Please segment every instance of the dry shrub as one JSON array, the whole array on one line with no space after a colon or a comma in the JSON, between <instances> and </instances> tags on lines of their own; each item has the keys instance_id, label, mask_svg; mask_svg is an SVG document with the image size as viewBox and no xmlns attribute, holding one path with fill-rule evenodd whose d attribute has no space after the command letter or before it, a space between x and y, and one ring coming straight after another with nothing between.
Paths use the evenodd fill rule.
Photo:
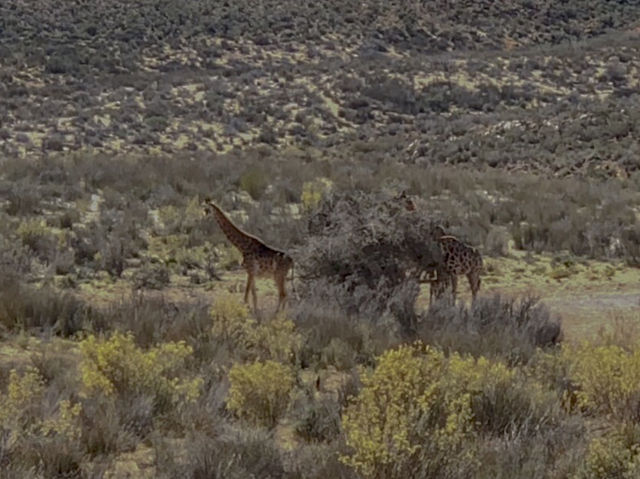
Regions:
<instances>
[{"instance_id":1,"label":"dry shrub","mask_svg":"<svg viewBox=\"0 0 640 479\"><path fill-rule=\"evenodd\" d=\"M377 317L387 312L397 319L405 330L410 331L415 325L414 303L419 291L417 277L420 272L435 267L440 260L440 251L436 244L430 240L433 223L427 218L415 212L406 210L402 202L365 193L335 194L323 200L308 219L308 237L305 245L300 248L296 256L301 279L303 297L321 299L342 309L346 314Z\"/></svg>"},{"instance_id":2,"label":"dry shrub","mask_svg":"<svg viewBox=\"0 0 640 479\"><path fill-rule=\"evenodd\" d=\"M452 306L439 301L423 314L418 325L418 336L426 343L439 345L447 350L469 353L480 356L505 358L509 363L525 363L535 354L537 348L551 347L560 343L562 339L562 330L560 320L552 315L546 306L535 297L504 298L499 295L489 297L479 296L469 308L463 305Z\"/></svg>"}]
</instances>

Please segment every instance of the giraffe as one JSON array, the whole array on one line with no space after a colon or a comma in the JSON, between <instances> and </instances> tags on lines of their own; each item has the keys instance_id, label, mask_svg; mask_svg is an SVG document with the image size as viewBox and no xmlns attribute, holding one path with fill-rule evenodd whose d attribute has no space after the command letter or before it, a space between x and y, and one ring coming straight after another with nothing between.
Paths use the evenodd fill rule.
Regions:
<instances>
[{"instance_id":1,"label":"giraffe","mask_svg":"<svg viewBox=\"0 0 640 479\"><path fill-rule=\"evenodd\" d=\"M436 298L443 294L449 284L451 285L453 301L455 301L457 288L457 275L466 275L469 282L472 295L472 301L475 299L481 283L480 274L483 268L483 261L480 252L475 248L450 235L446 235L442 226L438 225L434 227L432 234L435 241L439 243L442 252L444 272L440 277L431 283L431 297L436 296Z\"/></svg>"},{"instance_id":2,"label":"giraffe","mask_svg":"<svg viewBox=\"0 0 640 479\"><path fill-rule=\"evenodd\" d=\"M481 281L480 274L483 267L482 257L478 250L454 237L446 234L442 226L436 225L432 231L432 239L439 244L443 260L442 265L426 272L435 274L435 280L429 277L422 281L430 283L430 304L434 297L439 299L446 291L447 287L451 285L453 301L455 301L457 289L457 275L467 275L472 294L472 300L475 300ZM394 197L394 201L404 206L405 210L412 212L416 211L415 203L409 195L403 190Z\"/></svg>"},{"instance_id":3,"label":"giraffe","mask_svg":"<svg viewBox=\"0 0 640 479\"><path fill-rule=\"evenodd\" d=\"M266 245L260 239L245 232L236 226L212 200L205 198L204 205L205 213L213 215L220 228L227 238L241 253L243 257L243 266L247 274L247 281L245 290L244 301L248 302L249 290L252 295L254 311L257 311L257 295L255 285L255 278L259 276L272 277L278 290L279 300L276 312L284 305L287 297L285 283L289 269L293 270L293 259L286 253Z\"/></svg>"},{"instance_id":4,"label":"giraffe","mask_svg":"<svg viewBox=\"0 0 640 479\"><path fill-rule=\"evenodd\" d=\"M443 263L427 269L418 270L414 272L417 278L420 283L429 283L430 287L430 305L433 301L434 295L437 299L442 296L446 290L447 286L451 283L451 277ZM402 191L394 196L393 200L407 211L413 214L416 210L415 201L406 193L406 189ZM442 254L444 252L440 244L439 244ZM437 238L433 237L434 241L437 243ZM442 257L444 260L444 253Z\"/></svg>"}]
</instances>

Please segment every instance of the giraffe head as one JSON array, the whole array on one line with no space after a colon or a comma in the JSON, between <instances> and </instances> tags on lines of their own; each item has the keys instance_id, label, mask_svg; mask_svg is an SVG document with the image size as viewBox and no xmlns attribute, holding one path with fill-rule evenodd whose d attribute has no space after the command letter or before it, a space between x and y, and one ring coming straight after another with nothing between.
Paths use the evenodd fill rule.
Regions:
<instances>
[{"instance_id":1,"label":"giraffe head","mask_svg":"<svg viewBox=\"0 0 640 479\"><path fill-rule=\"evenodd\" d=\"M440 239L442 237L446 235L446 233L444 229L440 224L433 226L431 231L432 239L436 241Z\"/></svg>"},{"instance_id":2,"label":"giraffe head","mask_svg":"<svg viewBox=\"0 0 640 479\"><path fill-rule=\"evenodd\" d=\"M210 197L205 197L202 202L201 204L205 215L208 215L212 213L212 209L213 201Z\"/></svg>"}]
</instances>

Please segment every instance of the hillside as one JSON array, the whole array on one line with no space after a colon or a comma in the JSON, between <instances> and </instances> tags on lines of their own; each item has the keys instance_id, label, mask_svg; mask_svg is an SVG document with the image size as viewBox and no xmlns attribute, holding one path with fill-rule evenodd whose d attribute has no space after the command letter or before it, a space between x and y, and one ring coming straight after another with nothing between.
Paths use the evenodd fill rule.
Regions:
<instances>
[{"instance_id":1,"label":"hillside","mask_svg":"<svg viewBox=\"0 0 640 479\"><path fill-rule=\"evenodd\" d=\"M253 145L317 147L337 159L357 141L379 141L386 154L416 165L449 164L495 167L567 175L625 176L637 169L638 33L633 29L639 19L636 3L616 1L532 2L527 0L502 2L354 2L224 2L138 2L134 10L127 1L100 2L85 9L82 2L10 1L0 6L1 146L6 155L36 157L44 152L75 151L190 153L200 151L221 153Z\"/></svg>"}]
</instances>

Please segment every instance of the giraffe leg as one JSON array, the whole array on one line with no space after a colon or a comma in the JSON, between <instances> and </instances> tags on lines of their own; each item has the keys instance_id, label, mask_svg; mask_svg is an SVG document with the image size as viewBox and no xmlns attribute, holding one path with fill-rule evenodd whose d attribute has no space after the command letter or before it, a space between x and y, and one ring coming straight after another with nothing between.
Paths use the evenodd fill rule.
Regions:
<instances>
[{"instance_id":1,"label":"giraffe leg","mask_svg":"<svg viewBox=\"0 0 640 479\"><path fill-rule=\"evenodd\" d=\"M252 274L251 289L251 293L252 295L254 312L257 314L258 310L257 303L257 296L255 282L254 276Z\"/></svg>"},{"instance_id":2,"label":"giraffe leg","mask_svg":"<svg viewBox=\"0 0 640 479\"><path fill-rule=\"evenodd\" d=\"M450 281L451 285L451 290L453 304L455 304L457 291L457 275L453 274L451 277Z\"/></svg>"},{"instance_id":3,"label":"giraffe leg","mask_svg":"<svg viewBox=\"0 0 640 479\"><path fill-rule=\"evenodd\" d=\"M253 301L253 308L255 313L257 313L257 298L255 282L255 274L253 270L249 269L247 272L248 276L247 278L247 282L245 290L244 302L248 304L248 298L249 292L251 292Z\"/></svg>"},{"instance_id":4,"label":"giraffe leg","mask_svg":"<svg viewBox=\"0 0 640 479\"><path fill-rule=\"evenodd\" d=\"M475 301L481 282L481 279L479 275L479 272L475 271L472 271L467 275L470 287L472 294L472 301Z\"/></svg>"},{"instance_id":5,"label":"giraffe leg","mask_svg":"<svg viewBox=\"0 0 640 479\"><path fill-rule=\"evenodd\" d=\"M248 302L248 298L249 292L253 284L254 279L251 271L247 271L247 280L244 297L244 302L246 303Z\"/></svg>"},{"instance_id":6,"label":"giraffe leg","mask_svg":"<svg viewBox=\"0 0 640 479\"><path fill-rule=\"evenodd\" d=\"M432 304L434 300L440 299L446 291L448 283L447 278L443 277L441 278L430 282L430 304Z\"/></svg>"},{"instance_id":7,"label":"giraffe leg","mask_svg":"<svg viewBox=\"0 0 640 479\"><path fill-rule=\"evenodd\" d=\"M446 292L447 288L448 280L442 277L437 280L431 283L431 297L433 301L437 301L441 299Z\"/></svg>"},{"instance_id":8,"label":"giraffe leg","mask_svg":"<svg viewBox=\"0 0 640 479\"><path fill-rule=\"evenodd\" d=\"M434 297L438 298L437 297L437 290L436 292L437 287L437 283L435 281L431 281L433 282L430 282L430 297L429 302L430 306L434 301Z\"/></svg>"},{"instance_id":9,"label":"giraffe leg","mask_svg":"<svg viewBox=\"0 0 640 479\"><path fill-rule=\"evenodd\" d=\"M442 292L442 275L443 274L434 269L434 279L429 279L429 274L427 271L427 279L429 283L430 294L429 301L430 305L441 296Z\"/></svg>"},{"instance_id":10,"label":"giraffe leg","mask_svg":"<svg viewBox=\"0 0 640 479\"><path fill-rule=\"evenodd\" d=\"M277 313L285 304L287 295L286 292L285 282L286 280L286 271L278 271L274 277L278 291L279 296L279 300L278 305L276 311Z\"/></svg>"}]
</instances>

